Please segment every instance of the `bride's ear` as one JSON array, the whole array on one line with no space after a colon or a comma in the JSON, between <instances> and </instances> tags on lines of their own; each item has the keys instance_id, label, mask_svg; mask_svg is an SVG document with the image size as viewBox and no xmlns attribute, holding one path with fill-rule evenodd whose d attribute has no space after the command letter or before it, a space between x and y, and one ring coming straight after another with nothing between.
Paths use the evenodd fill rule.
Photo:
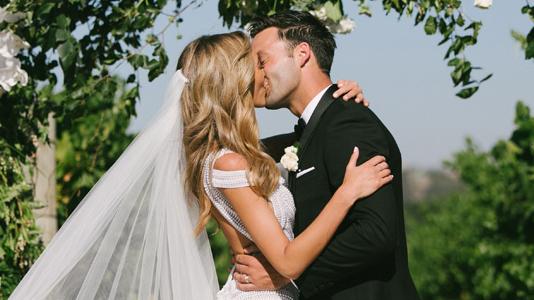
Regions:
<instances>
[{"instance_id":1,"label":"bride's ear","mask_svg":"<svg viewBox=\"0 0 534 300\"><path fill-rule=\"evenodd\" d=\"M305 66L310 60L312 55L312 51L310 46L307 42L302 42L296 46L293 52L294 57L296 58L301 68Z\"/></svg>"}]
</instances>

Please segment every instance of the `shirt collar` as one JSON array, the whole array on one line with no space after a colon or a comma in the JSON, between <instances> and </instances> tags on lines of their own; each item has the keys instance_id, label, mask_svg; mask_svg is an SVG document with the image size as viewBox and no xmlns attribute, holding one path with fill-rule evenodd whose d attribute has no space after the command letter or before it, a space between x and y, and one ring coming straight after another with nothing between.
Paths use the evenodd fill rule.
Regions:
<instances>
[{"instance_id":1,"label":"shirt collar","mask_svg":"<svg viewBox=\"0 0 534 300\"><path fill-rule=\"evenodd\" d=\"M306 123L306 125L309 121L312 115L320 100L327 90L331 85L329 85L317 94L308 104L305 108L301 115L301 117Z\"/></svg>"}]
</instances>

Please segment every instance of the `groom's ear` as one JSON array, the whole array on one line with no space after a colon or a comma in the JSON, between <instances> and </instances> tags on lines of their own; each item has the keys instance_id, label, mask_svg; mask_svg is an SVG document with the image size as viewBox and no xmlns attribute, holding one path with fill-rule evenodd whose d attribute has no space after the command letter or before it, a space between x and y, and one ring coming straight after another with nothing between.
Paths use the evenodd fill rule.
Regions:
<instances>
[{"instance_id":1,"label":"groom's ear","mask_svg":"<svg viewBox=\"0 0 534 300\"><path fill-rule=\"evenodd\" d=\"M294 56L297 60L301 68L306 66L309 62L311 58L312 54L312 52L311 48L309 44L305 42L302 42L296 46L295 47L293 53Z\"/></svg>"}]
</instances>

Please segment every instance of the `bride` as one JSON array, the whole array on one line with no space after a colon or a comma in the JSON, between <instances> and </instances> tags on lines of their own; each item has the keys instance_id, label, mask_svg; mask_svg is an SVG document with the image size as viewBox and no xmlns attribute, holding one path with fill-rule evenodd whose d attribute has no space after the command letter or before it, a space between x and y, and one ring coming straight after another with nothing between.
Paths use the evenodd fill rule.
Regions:
<instances>
[{"instance_id":1,"label":"bride","mask_svg":"<svg viewBox=\"0 0 534 300\"><path fill-rule=\"evenodd\" d=\"M355 201L372 193L392 179L387 169L381 170L384 157L375 157L356 167L357 150L348 162L344 182L312 225L297 237L293 237L294 203L275 163L261 148L254 111L254 101L263 95L262 84L254 81L255 70L251 56L249 39L242 31L202 37L190 43L183 52L178 63L179 70L172 77L162 108L153 122L140 133L115 163L97 183L67 220L8 299L298 299L298 289L291 284L276 291L244 292L237 290L231 275L223 288L219 291L212 255L204 228L209 218L214 217L223 231L234 253L242 253L244 248L254 243L276 270L290 279L296 278L321 251L333 234L348 210Z\"/></svg>"}]
</instances>

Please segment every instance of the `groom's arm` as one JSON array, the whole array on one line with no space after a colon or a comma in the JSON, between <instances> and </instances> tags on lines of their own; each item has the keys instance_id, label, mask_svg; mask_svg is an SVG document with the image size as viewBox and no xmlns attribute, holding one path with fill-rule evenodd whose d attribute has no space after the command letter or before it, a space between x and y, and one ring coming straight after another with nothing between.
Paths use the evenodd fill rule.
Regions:
<instances>
[{"instance_id":1,"label":"groom's arm","mask_svg":"<svg viewBox=\"0 0 534 300\"><path fill-rule=\"evenodd\" d=\"M339 231L321 254L300 277L296 282L305 298L315 295L330 288L339 282L364 276L381 265L393 260L396 241L396 201L392 183L389 183L367 198L359 201L354 205ZM383 130L370 111L362 106L352 103L346 103L344 110L338 112L329 126L328 136L325 145L325 162L332 190L335 191L343 181L345 168L354 147L358 146L360 150L359 165L375 155L384 155L387 160L389 155L387 138Z\"/></svg>"}]
</instances>

